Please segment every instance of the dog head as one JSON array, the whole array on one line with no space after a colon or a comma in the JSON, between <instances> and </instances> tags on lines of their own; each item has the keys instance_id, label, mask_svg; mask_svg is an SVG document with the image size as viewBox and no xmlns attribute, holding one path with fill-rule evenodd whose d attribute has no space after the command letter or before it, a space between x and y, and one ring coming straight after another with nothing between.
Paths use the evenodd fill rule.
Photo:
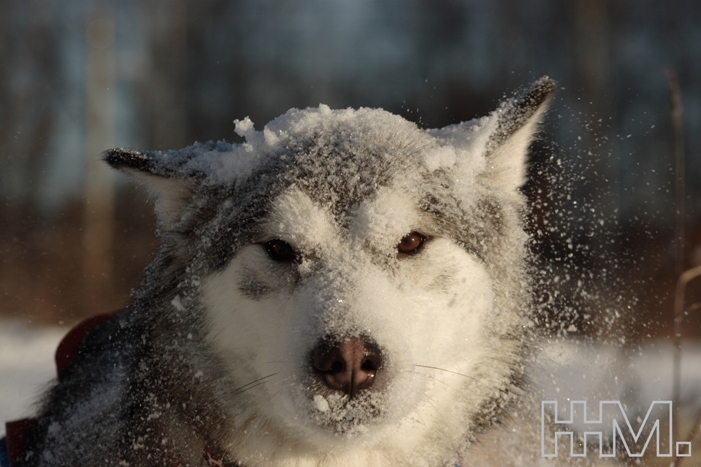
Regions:
<instances>
[{"instance_id":1,"label":"dog head","mask_svg":"<svg viewBox=\"0 0 701 467\"><path fill-rule=\"evenodd\" d=\"M527 150L555 84L544 77L524 93L505 102L490 116L436 130L422 130L400 117L377 109L331 110L323 105L316 109L292 110L255 132L249 119L237 122L236 131L247 140L244 144L208 143L170 152L141 152L119 149L106 152L107 162L146 181L156 195L156 207L163 246L141 292L142 301L153 299L197 317L193 325L201 327L202 346L211 358L213 395L229 421L225 442L237 459L253 465L304 465L300 458L319 466L324 459L349 466L352 458L369 465L374 458L397 464L447 461L499 417L499 411L507 406L519 376L529 309L524 265L526 236L520 223L524 202L518 188L524 183Z\"/></svg>"}]
</instances>

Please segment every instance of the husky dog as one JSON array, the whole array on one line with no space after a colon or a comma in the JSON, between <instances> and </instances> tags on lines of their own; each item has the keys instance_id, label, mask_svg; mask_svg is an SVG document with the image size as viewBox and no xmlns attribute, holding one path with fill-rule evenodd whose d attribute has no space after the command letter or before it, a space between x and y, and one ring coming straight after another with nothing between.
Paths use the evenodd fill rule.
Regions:
<instances>
[{"instance_id":1,"label":"husky dog","mask_svg":"<svg viewBox=\"0 0 701 467\"><path fill-rule=\"evenodd\" d=\"M556 84L546 76L484 118L428 131L380 109L332 110L325 106L287 112L257 132L248 118L235 123L245 143L201 143L177 151L155 152L116 149L105 152L106 163L143 181L154 195L161 245L131 306L89 332L60 382L52 389L20 462L20 466L405 466L438 466L469 463L472 449L502 419L519 392L530 318L522 194L528 148Z\"/></svg>"}]
</instances>

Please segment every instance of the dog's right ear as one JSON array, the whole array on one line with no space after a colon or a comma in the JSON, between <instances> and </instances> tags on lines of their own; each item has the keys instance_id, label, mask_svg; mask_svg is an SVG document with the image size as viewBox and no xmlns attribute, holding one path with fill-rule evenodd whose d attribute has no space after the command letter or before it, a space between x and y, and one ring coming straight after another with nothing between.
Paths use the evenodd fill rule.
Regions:
<instances>
[{"instance_id":1,"label":"dog's right ear","mask_svg":"<svg viewBox=\"0 0 701 467\"><path fill-rule=\"evenodd\" d=\"M103 158L111 167L131 175L145 184L151 193L156 196L155 209L160 226L167 229L172 227L180 221L182 209L190 202L194 194L194 186L191 180L186 179L179 173L158 163L159 152L144 152L123 148L116 148L103 152Z\"/></svg>"}]
</instances>

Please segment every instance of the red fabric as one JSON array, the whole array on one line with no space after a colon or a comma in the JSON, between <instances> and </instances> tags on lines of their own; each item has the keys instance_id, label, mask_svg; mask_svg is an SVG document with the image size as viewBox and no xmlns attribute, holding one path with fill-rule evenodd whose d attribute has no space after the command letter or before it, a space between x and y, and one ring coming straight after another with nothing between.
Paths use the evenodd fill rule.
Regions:
<instances>
[{"instance_id":1,"label":"red fabric","mask_svg":"<svg viewBox=\"0 0 701 467\"><path fill-rule=\"evenodd\" d=\"M104 313L87 318L74 327L63 337L56 350L55 357L58 379L61 381L68 365L80 346L88 332L95 327L105 321L113 317L116 313Z\"/></svg>"},{"instance_id":2,"label":"red fabric","mask_svg":"<svg viewBox=\"0 0 701 467\"><path fill-rule=\"evenodd\" d=\"M5 423L6 431L6 438L9 464L12 465L17 462L23 450L24 445L31 429L36 423L36 419L32 418L27 418Z\"/></svg>"}]
</instances>

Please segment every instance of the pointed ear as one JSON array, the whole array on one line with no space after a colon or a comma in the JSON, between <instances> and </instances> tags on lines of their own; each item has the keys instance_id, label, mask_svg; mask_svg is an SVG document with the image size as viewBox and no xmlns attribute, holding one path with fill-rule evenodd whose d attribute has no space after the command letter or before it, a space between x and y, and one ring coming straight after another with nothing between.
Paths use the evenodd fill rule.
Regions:
<instances>
[{"instance_id":1,"label":"pointed ear","mask_svg":"<svg viewBox=\"0 0 701 467\"><path fill-rule=\"evenodd\" d=\"M526 179L528 149L533 139L556 86L556 82L545 75L534 83L524 92L517 96L502 103L499 108L489 117L496 120L496 125L487 142L485 154L487 166L485 175L490 181L492 185L510 194L515 193L525 183Z\"/></svg>"},{"instance_id":2,"label":"pointed ear","mask_svg":"<svg viewBox=\"0 0 701 467\"><path fill-rule=\"evenodd\" d=\"M133 176L146 185L150 193L156 195L155 208L159 225L167 229L172 227L179 222L182 210L192 199L194 192L194 186L191 181L185 179L173 170L158 163L161 153L155 152L143 152L122 148L117 148L103 152L103 159L112 167Z\"/></svg>"}]
</instances>

